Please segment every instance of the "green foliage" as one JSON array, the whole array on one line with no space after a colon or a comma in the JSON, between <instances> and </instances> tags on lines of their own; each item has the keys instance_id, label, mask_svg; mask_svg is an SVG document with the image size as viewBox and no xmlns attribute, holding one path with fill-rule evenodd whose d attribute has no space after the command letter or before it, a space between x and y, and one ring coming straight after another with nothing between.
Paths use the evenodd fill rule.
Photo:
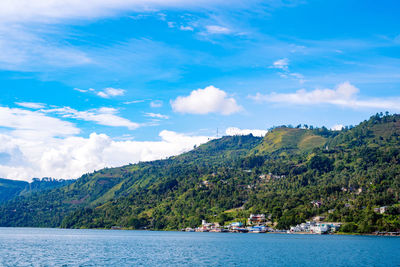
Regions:
<instances>
[{"instance_id":1,"label":"green foliage","mask_svg":"<svg viewBox=\"0 0 400 267\"><path fill-rule=\"evenodd\" d=\"M316 155L312 157L309 162L309 167L314 170L317 170L321 172L328 172L332 171L333 167L333 162L334 160L327 157L328 156L320 155Z\"/></svg>"},{"instance_id":2,"label":"green foliage","mask_svg":"<svg viewBox=\"0 0 400 267\"><path fill-rule=\"evenodd\" d=\"M306 127L309 129L282 127L274 129L262 139L251 135L225 137L208 142L187 153L167 159L102 170L84 175L73 184L43 193L39 192L13 200L0 207L0 226L28 226L80 228L109 228L116 225L131 229L175 229L198 226L202 219L223 224L235 221L245 222L250 213L269 213L272 223L282 230L318 215L325 215L329 221L336 221L345 223L341 231L366 233L377 231L396 231L400 229L399 195L400 197L400 116L379 114L357 126L339 131L331 131L325 128ZM387 211L381 215L373 209L387 205ZM322 205L313 205L316 201Z\"/></svg>"},{"instance_id":3,"label":"green foliage","mask_svg":"<svg viewBox=\"0 0 400 267\"><path fill-rule=\"evenodd\" d=\"M313 131L304 129L282 126L271 130L265 137L262 143L258 146L253 149L253 152L258 155L269 154L273 153L277 154L290 153L297 153L308 152L315 148L320 147L326 143L326 138L319 134L318 130Z\"/></svg>"},{"instance_id":4,"label":"green foliage","mask_svg":"<svg viewBox=\"0 0 400 267\"><path fill-rule=\"evenodd\" d=\"M68 180L59 180L45 177L41 179L37 178L33 178L32 182L30 183L23 181L12 180L4 179L0 178L0 203L10 200L18 196L27 195L32 193L64 186L72 183L74 181Z\"/></svg>"},{"instance_id":5,"label":"green foliage","mask_svg":"<svg viewBox=\"0 0 400 267\"><path fill-rule=\"evenodd\" d=\"M356 233L358 229L358 227L354 222L350 222L345 224L340 228L341 233L342 232L347 233Z\"/></svg>"}]
</instances>

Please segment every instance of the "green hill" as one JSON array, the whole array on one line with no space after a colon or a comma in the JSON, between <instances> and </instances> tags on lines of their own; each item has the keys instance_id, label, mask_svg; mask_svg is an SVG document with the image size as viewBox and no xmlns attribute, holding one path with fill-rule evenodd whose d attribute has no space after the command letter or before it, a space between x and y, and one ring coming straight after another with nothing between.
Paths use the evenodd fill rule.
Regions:
<instances>
[{"instance_id":1,"label":"green hill","mask_svg":"<svg viewBox=\"0 0 400 267\"><path fill-rule=\"evenodd\" d=\"M115 168L105 169L85 175L70 185L44 192L38 192L12 200L0 207L0 226L24 226L86 228L109 228L114 225L135 229L180 229L188 226L195 227L204 219L224 223L234 220L245 221L250 213L267 213L276 228L285 228L309 219L316 215L325 215L328 220L346 222L346 229L363 233L375 231L392 231L400 229L400 116L377 114L354 128L346 128L341 131L331 131L325 128L309 129L282 127L273 129L263 138L248 136L231 136L213 140L181 155L164 160L146 162ZM388 206L385 214L375 213L374 208Z\"/></svg>"},{"instance_id":2,"label":"green hill","mask_svg":"<svg viewBox=\"0 0 400 267\"><path fill-rule=\"evenodd\" d=\"M73 181L62 180L58 180L49 178L41 178L43 179L34 178L32 182L30 183L23 181L4 179L0 178L0 203L7 201L16 197L29 194L35 192L51 189L64 186L73 182Z\"/></svg>"},{"instance_id":3,"label":"green hill","mask_svg":"<svg viewBox=\"0 0 400 267\"><path fill-rule=\"evenodd\" d=\"M280 127L272 130L266 135L264 139L260 145L253 149L254 153L258 155L276 153L297 153L308 152L315 148L323 146L326 143L327 139L320 135L316 134L311 130L296 128Z\"/></svg>"},{"instance_id":4,"label":"green hill","mask_svg":"<svg viewBox=\"0 0 400 267\"><path fill-rule=\"evenodd\" d=\"M0 202L3 202L11 199L16 196L25 189L29 182L11 180L5 179L0 178Z\"/></svg>"}]
</instances>

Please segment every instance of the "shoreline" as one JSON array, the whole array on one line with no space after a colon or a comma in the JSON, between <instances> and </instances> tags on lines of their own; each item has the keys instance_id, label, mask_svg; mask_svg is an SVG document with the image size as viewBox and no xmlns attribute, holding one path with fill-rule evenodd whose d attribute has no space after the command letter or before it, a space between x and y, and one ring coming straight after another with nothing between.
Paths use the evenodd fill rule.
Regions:
<instances>
[{"instance_id":1,"label":"shoreline","mask_svg":"<svg viewBox=\"0 0 400 267\"><path fill-rule=\"evenodd\" d=\"M15 228L38 229L49 229L72 230L97 230L120 231L138 231L161 232L172 232L195 233L209 233L236 234L233 232L188 232L177 230L162 230L140 229L135 229L123 228L119 229L101 228L72 228L50 227L16 227L1 227L0 228ZM342 232L323 234L318 234L306 232L294 232L290 233L284 232L266 232L264 233L238 233L241 234L252 234L250 235L259 234L276 234L299 235L308 235L319 236L330 235L347 236L345 235L354 236L374 236L378 237L382 236L387 237L400 237L400 233L395 234L385 233L378 233L380 234L372 233L346 233Z\"/></svg>"}]
</instances>

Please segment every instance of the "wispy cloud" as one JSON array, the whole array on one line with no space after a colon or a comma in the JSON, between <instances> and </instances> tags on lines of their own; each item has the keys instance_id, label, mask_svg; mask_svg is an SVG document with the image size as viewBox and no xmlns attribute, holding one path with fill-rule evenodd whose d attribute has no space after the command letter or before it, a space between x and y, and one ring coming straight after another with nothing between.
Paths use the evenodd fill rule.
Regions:
<instances>
[{"instance_id":1,"label":"wispy cloud","mask_svg":"<svg viewBox=\"0 0 400 267\"><path fill-rule=\"evenodd\" d=\"M206 28L207 33L212 34L228 34L232 32L229 28L217 25L207 25Z\"/></svg>"},{"instance_id":2,"label":"wispy cloud","mask_svg":"<svg viewBox=\"0 0 400 267\"><path fill-rule=\"evenodd\" d=\"M2 23L1 10L0 13L0 36L2 36L0 43L0 50L3 51L0 55L0 69L13 70L34 71L55 68L67 68L86 65L93 63L89 55L78 48L60 44L51 37L51 31L46 26L38 25L34 28L26 25L12 24L8 25ZM4 2L0 2L0 11L1 6Z\"/></svg>"},{"instance_id":3,"label":"wispy cloud","mask_svg":"<svg viewBox=\"0 0 400 267\"><path fill-rule=\"evenodd\" d=\"M12 134L15 136L23 136L28 139L35 138L43 138L74 135L80 133L80 130L72 123L48 116L45 112L37 111L33 111L17 108L0 107L0 126L12 129Z\"/></svg>"},{"instance_id":4,"label":"wispy cloud","mask_svg":"<svg viewBox=\"0 0 400 267\"><path fill-rule=\"evenodd\" d=\"M361 99L359 96L359 89L348 82L340 83L335 89L317 89L309 91L303 89L299 90L294 93L281 93L261 94L259 93L254 96L249 96L254 100L262 102L303 105L311 105L326 104L351 108L368 108L394 110L400 110L400 97L382 98L367 98Z\"/></svg>"},{"instance_id":5,"label":"wispy cloud","mask_svg":"<svg viewBox=\"0 0 400 267\"><path fill-rule=\"evenodd\" d=\"M97 92L97 95L103 98L108 98L117 96L121 96L125 94L126 90L122 89L111 88L110 86L110 88L106 88L99 92Z\"/></svg>"},{"instance_id":6,"label":"wispy cloud","mask_svg":"<svg viewBox=\"0 0 400 267\"><path fill-rule=\"evenodd\" d=\"M119 96L123 96L126 92L126 90L117 88L108 87L98 91L98 90L92 88L86 89L74 88L74 90L75 90L82 93L93 93L100 97L105 98L109 98Z\"/></svg>"},{"instance_id":7,"label":"wispy cloud","mask_svg":"<svg viewBox=\"0 0 400 267\"><path fill-rule=\"evenodd\" d=\"M107 108L105 107L97 109L93 109L85 111L79 111L75 109L68 107L64 107L60 108L41 110L43 111L41 112L58 114L65 118L70 118L94 122L100 125L110 126L115 127L125 127L131 130L137 129L141 125L131 121L125 118L118 116L118 110L114 108Z\"/></svg>"},{"instance_id":8,"label":"wispy cloud","mask_svg":"<svg viewBox=\"0 0 400 267\"><path fill-rule=\"evenodd\" d=\"M143 99L141 100L137 100L127 101L123 103L126 105L134 104L141 103L142 103L146 101L148 101L151 99Z\"/></svg>"},{"instance_id":9,"label":"wispy cloud","mask_svg":"<svg viewBox=\"0 0 400 267\"><path fill-rule=\"evenodd\" d=\"M93 92L95 92L95 89L91 88L87 89L74 88L74 90L82 93Z\"/></svg>"},{"instance_id":10,"label":"wispy cloud","mask_svg":"<svg viewBox=\"0 0 400 267\"><path fill-rule=\"evenodd\" d=\"M72 45L77 38L75 33L65 31L64 25L76 20L86 21L117 16L121 14L142 12L149 13L156 13L160 10L175 9L182 10L206 10L218 7L228 7L232 9L241 9L245 7L240 0L234 0L229 2L218 0L200 0L196 1L174 0L152 0L148 1L140 0L88 0L83 2L74 0L55 1L47 0L13 0L0 1L0 36L2 36L0 43L0 68L9 70L36 71L54 71L54 67L61 68L67 68L85 66L101 66L93 53L82 46ZM260 0L250 0L250 3L258 3ZM190 30L190 26L186 26L181 30Z\"/></svg>"},{"instance_id":11,"label":"wispy cloud","mask_svg":"<svg viewBox=\"0 0 400 267\"><path fill-rule=\"evenodd\" d=\"M289 68L289 59L287 58L283 58L273 62L272 66L270 66L270 68L274 68L279 70L280 71L279 74L280 77L286 79L290 79L290 78L298 80L301 84L305 82L304 77L302 74L294 72L291 72Z\"/></svg>"},{"instance_id":12,"label":"wispy cloud","mask_svg":"<svg viewBox=\"0 0 400 267\"><path fill-rule=\"evenodd\" d=\"M42 103L26 102L15 102L15 104L17 104L19 106L27 108L36 109L40 109L45 107L46 105Z\"/></svg>"},{"instance_id":13,"label":"wispy cloud","mask_svg":"<svg viewBox=\"0 0 400 267\"><path fill-rule=\"evenodd\" d=\"M228 2L223 0L199 0L195 1L177 0L115 0L111 1L107 0L86 0L85 2L73 0L56 1L44 0L37 0L33 1L27 0L17 0L13 1L0 1L0 16L1 20L9 21L52 22L64 19L94 18L99 17L113 16L122 11L141 11L139 12L153 11L158 9L177 8L185 10L196 9L211 9L217 6L228 7L232 9L245 7L241 0L232 0ZM258 0L248 0L247 5L259 2ZM270 2L277 2L275 1L267 1Z\"/></svg>"},{"instance_id":14,"label":"wispy cloud","mask_svg":"<svg viewBox=\"0 0 400 267\"><path fill-rule=\"evenodd\" d=\"M155 108L159 108L163 106L163 101L159 100L155 100L150 102L150 107Z\"/></svg>"},{"instance_id":15,"label":"wispy cloud","mask_svg":"<svg viewBox=\"0 0 400 267\"><path fill-rule=\"evenodd\" d=\"M180 28L180 30L185 31L194 31L194 28L190 26L185 26L181 25Z\"/></svg>"},{"instance_id":16,"label":"wispy cloud","mask_svg":"<svg viewBox=\"0 0 400 267\"><path fill-rule=\"evenodd\" d=\"M280 59L275 61L272 66L275 68L285 70L287 71L288 69L289 64L289 60L286 58L282 58L284 59Z\"/></svg>"},{"instance_id":17,"label":"wispy cloud","mask_svg":"<svg viewBox=\"0 0 400 267\"><path fill-rule=\"evenodd\" d=\"M153 118L164 119L169 119L169 116L157 113L145 113L145 116Z\"/></svg>"}]
</instances>

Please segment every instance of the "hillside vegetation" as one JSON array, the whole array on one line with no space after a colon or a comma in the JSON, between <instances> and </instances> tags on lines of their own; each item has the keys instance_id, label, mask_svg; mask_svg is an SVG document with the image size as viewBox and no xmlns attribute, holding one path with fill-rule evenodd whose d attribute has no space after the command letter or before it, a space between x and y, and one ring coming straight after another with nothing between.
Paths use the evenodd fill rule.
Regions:
<instances>
[{"instance_id":1,"label":"hillside vegetation","mask_svg":"<svg viewBox=\"0 0 400 267\"><path fill-rule=\"evenodd\" d=\"M24 226L86 228L109 228L115 225L133 229L175 229L198 226L202 219L227 223L234 220L244 222L250 213L268 213L275 228L284 229L309 219L316 215L325 215L327 220L344 222L344 231L366 233L376 231L394 231L400 229L400 116L377 114L354 128L346 128L341 131L331 131L325 128L280 127L273 129L263 138L249 136L229 136L211 141L184 154L164 160L134 164L117 168L104 169L90 174L86 174L72 184L43 193L39 192L15 199L0 207L0 226ZM374 208L388 206L384 214L376 213Z\"/></svg>"},{"instance_id":2,"label":"hillside vegetation","mask_svg":"<svg viewBox=\"0 0 400 267\"><path fill-rule=\"evenodd\" d=\"M4 179L0 178L0 203L7 201L16 197L26 195L32 193L64 186L72 183L74 181L68 180L60 180L49 178L44 178L40 179L35 177L31 183L23 181Z\"/></svg>"}]
</instances>

